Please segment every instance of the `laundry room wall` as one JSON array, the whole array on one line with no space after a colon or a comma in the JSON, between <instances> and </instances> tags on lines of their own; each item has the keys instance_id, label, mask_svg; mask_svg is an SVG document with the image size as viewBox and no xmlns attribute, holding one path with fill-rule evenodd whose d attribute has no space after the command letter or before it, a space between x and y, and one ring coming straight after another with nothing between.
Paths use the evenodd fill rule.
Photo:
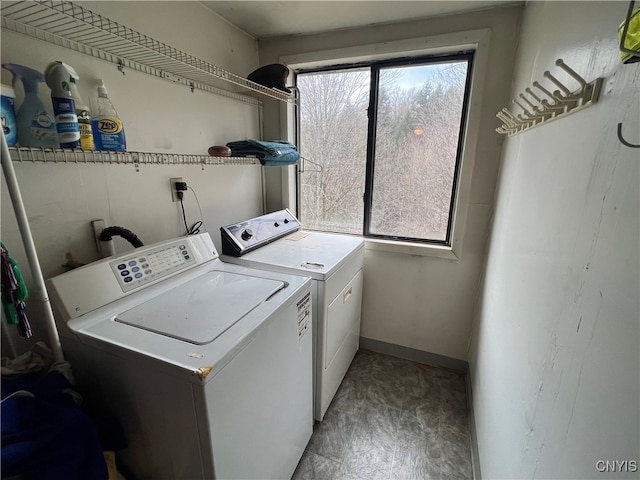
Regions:
<instances>
[{"instance_id":1,"label":"laundry room wall","mask_svg":"<svg viewBox=\"0 0 640 480\"><path fill-rule=\"evenodd\" d=\"M637 151L621 144L617 137L617 123L623 123L623 133L631 143L640 144L640 63L621 64L616 31L626 15L628 2L548 2L528 2L521 32L513 96L538 80L544 83L543 71L556 72L555 59L561 58L588 81L603 76L604 83L598 104L507 139L505 144L492 232L469 358L472 373L473 399L482 478L539 478L543 479L638 478L639 458L639 273L639 200L640 159Z\"/></svg>"},{"instance_id":2,"label":"laundry room wall","mask_svg":"<svg viewBox=\"0 0 640 480\"><path fill-rule=\"evenodd\" d=\"M502 139L494 130L499 124L494 114L508 101L521 7L516 4L469 13L311 35L264 39L259 42L261 64L278 63L282 57L290 56L315 58L316 53L369 45L383 45L387 43L482 29L491 30L484 88L478 108L470 112L481 124L475 151L475 162L472 174L470 200L463 246L456 260L375 250L366 243L361 337L389 344L383 348L407 347L419 351L403 350L412 354L425 352L466 361L474 307L483 263L491 208L493 203ZM268 209L275 210L288 205L293 178L280 171L268 171L267 175ZM281 136L286 123L283 108L265 110L265 135L273 138Z\"/></svg>"},{"instance_id":3,"label":"laundry room wall","mask_svg":"<svg viewBox=\"0 0 640 480\"><path fill-rule=\"evenodd\" d=\"M116 165L13 162L45 278L62 273L68 252L78 262L86 263L98 259L90 221L103 218L107 224L129 228L148 244L186 234L179 204L172 202L169 178L182 177L192 189L185 192L184 203L189 226L201 219L219 248L220 244L219 226L263 214L262 168L258 165L243 166L153 165ZM79 86L83 99L95 102L97 79L104 79L111 99L124 123L129 151L206 155L209 146L260 135L258 107L220 96L196 90L192 93L188 87L126 69L124 75L112 64L3 29L1 40L1 62L26 65L41 71L53 60L61 60L73 66L80 76ZM185 52L244 77L258 66L257 44L254 40L195 2L146 2L83 2L86 8ZM2 240L25 274L32 291L28 313L33 326L35 340L43 340L42 314L33 304L36 296L4 179L2 180L1 227ZM14 328L3 325L3 356L11 355L11 342L17 354L25 351L33 343L17 336ZM115 242L119 253L132 248L126 241L116 237ZM41 98L50 106L48 88L41 84ZM11 83L11 74L2 69L2 83ZM22 102L22 87L17 87L17 106Z\"/></svg>"}]
</instances>

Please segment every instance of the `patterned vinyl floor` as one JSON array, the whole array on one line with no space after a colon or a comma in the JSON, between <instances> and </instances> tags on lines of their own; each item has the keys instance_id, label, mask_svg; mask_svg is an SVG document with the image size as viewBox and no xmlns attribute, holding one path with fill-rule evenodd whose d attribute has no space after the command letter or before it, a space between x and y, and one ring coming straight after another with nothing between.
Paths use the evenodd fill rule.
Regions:
<instances>
[{"instance_id":1,"label":"patterned vinyl floor","mask_svg":"<svg viewBox=\"0 0 640 480\"><path fill-rule=\"evenodd\" d=\"M322 422L315 422L313 435L293 476L293 480L419 480L464 480L473 478L464 374L452 370L428 366L381 354L360 350L356 355Z\"/></svg>"}]
</instances>

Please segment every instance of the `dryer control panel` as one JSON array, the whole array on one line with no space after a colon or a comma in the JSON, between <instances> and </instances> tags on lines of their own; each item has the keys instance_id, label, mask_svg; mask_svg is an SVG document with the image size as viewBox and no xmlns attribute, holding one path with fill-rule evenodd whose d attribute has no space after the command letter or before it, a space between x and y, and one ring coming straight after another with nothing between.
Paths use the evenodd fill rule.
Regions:
<instances>
[{"instance_id":1,"label":"dryer control panel","mask_svg":"<svg viewBox=\"0 0 640 480\"><path fill-rule=\"evenodd\" d=\"M274 212L248 220L220 228L223 254L238 257L255 249L272 242L288 234L295 232L301 228L301 222L287 209Z\"/></svg>"}]
</instances>

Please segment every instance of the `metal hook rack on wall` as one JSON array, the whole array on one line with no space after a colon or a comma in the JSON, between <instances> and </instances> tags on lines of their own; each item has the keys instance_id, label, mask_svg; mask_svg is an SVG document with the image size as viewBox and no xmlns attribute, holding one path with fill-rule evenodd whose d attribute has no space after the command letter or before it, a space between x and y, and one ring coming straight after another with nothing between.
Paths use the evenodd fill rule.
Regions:
<instances>
[{"instance_id":1,"label":"metal hook rack on wall","mask_svg":"<svg viewBox=\"0 0 640 480\"><path fill-rule=\"evenodd\" d=\"M532 84L536 91L531 88L525 88L526 95L521 92L513 102L523 113L513 113L505 107L495 115L504 123L496 131L501 134L505 134L511 136L582 109L597 102L602 84L603 79L600 77L588 83L561 59L557 59L555 65L559 67L579 85L578 89L572 90L559 79L548 71L544 71L544 77L557 87L553 92L537 81Z\"/></svg>"}]
</instances>

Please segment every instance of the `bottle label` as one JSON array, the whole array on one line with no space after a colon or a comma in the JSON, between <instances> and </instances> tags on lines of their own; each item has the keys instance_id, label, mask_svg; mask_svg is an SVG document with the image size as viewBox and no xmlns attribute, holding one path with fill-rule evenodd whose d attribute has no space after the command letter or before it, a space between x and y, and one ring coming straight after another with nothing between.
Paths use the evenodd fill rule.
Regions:
<instances>
[{"instance_id":1,"label":"bottle label","mask_svg":"<svg viewBox=\"0 0 640 480\"><path fill-rule=\"evenodd\" d=\"M78 118L78 122L80 134L80 142L82 150L94 150L95 148L92 130L90 114L89 111L82 109L77 109L76 112Z\"/></svg>"},{"instance_id":2,"label":"bottle label","mask_svg":"<svg viewBox=\"0 0 640 480\"><path fill-rule=\"evenodd\" d=\"M59 145L58 136L54 120L48 112L41 110L33 116L30 124L31 136L36 139L42 146L51 147L58 147Z\"/></svg>"},{"instance_id":3,"label":"bottle label","mask_svg":"<svg viewBox=\"0 0 640 480\"><path fill-rule=\"evenodd\" d=\"M90 113L86 110L80 109L76 109L76 113L78 120L79 123L90 123L91 119L90 117Z\"/></svg>"},{"instance_id":4,"label":"bottle label","mask_svg":"<svg viewBox=\"0 0 640 480\"><path fill-rule=\"evenodd\" d=\"M93 121L93 126L95 146L97 150L120 151L126 151L126 142L124 129L121 120L117 118L101 118Z\"/></svg>"},{"instance_id":5,"label":"bottle label","mask_svg":"<svg viewBox=\"0 0 640 480\"><path fill-rule=\"evenodd\" d=\"M12 146L16 144L17 138L17 130L15 114L14 98L3 95L1 97L1 117L2 129L5 135L8 146Z\"/></svg>"},{"instance_id":6,"label":"bottle label","mask_svg":"<svg viewBox=\"0 0 640 480\"><path fill-rule=\"evenodd\" d=\"M52 98L55 117L56 127L58 134L59 143L61 148L76 148L80 147L80 134L77 116L75 112L75 105L73 99L59 98Z\"/></svg>"},{"instance_id":7,"label":"bottle label","mask_svg":"<svg viewBox=\"0 0 640 480\"><path fill-rule=\"evenodd\" d=\"M123 130L123 126L121 121L117 118L104 118L106 119L101 119L97 121L98 127L99 132L103 134L118 134Z\"/></svg>"},{"instance_id":8,"label":"bottle label","mask_svg":"<svg viewBox=\"0 0 640 480\"><path fill-rule=\"evenodd\" d=\"M32 128L37 129L41 129L39 128L46 129L51 128L54 122L48 113L44 111L40 111L33 117L32 124Z\"/></svg>"}]
</instances>

